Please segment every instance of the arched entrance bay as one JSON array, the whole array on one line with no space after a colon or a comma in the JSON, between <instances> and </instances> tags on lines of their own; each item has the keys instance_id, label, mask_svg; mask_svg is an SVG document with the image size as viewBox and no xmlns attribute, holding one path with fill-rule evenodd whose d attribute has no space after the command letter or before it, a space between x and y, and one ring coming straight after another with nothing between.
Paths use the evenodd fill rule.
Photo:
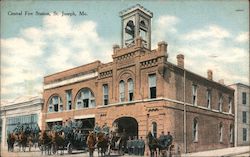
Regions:
<instances>
[{"instance_id":1,"label":"arched entrance bay","mask_svg":"<svg viewBox=\"0 0 250 157\"><path fill-rule=\"evenodd\" d=\"M131 136L132 137L137 136L138 138L138 123L136 119L132 117L121 117L117 119L112 123L117 123L118 125L118 133L122 133L125 128L125 131L127 135L127 136Z\"/></svg>"}]
</instances>

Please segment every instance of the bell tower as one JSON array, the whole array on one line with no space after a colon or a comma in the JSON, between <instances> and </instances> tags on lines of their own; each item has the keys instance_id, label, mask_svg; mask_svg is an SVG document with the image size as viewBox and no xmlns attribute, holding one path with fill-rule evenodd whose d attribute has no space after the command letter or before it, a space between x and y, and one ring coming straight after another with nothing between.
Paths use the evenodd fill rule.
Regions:
<instances>
[{"instance_id":1,"label":"bell tower","mask_svg":"<svg viewBox=\"0 0 250 157\"><path fill-rule=\"evenodd\" d=\"M151 18L153 17L153 13L142 6L138 4L134 6L125 10L121 11L120 14L122 26L121 37L121 42L122 47L130 47L134 45L135 45L135 40L137 37L141 37L143 46L148 49L151 49Z\"/></svg>"}]
</instances>

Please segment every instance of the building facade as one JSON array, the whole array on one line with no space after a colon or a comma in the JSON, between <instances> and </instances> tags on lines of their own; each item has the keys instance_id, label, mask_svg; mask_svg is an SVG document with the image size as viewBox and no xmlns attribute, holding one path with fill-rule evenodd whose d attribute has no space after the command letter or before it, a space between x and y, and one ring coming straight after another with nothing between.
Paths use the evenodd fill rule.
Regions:
<instances>
[{"instance_id":1,"label":"building facade","mask_svg":"<svg viewBox=\"0 0 250 157\"><path fill-rule=\"evenodd\" d=\"M150 130L154 136L158 137L163 130L166 134L169 130L174 138L174 144L179 147L182 152L192 152L233 146L234 112L234 90L220 83L213 81L213 74L212 70L208 70L208 77L204 78L184 68L184 55L181 54L177 56L177 65L169 62L168 57L167 46L167 42L159 42L157 49L151 50L151 20L153 13L139 5L137 5L119 13L122 20L122 31L121 48L117 45L113 45L113 61L109 63L103 63L97 61L71 69L53 74L44 77L44 89L43 96L44 100L42 129L52 126L54 122L62 123L70 118L82 121L85 128L93 128L96 122L100 125L106 123L110 126L117 122L120 133L125 129L128 136L137 136L145 138Z\"/></svg>"},{"instance_id":2,"label":"building facade","mask_svg":"<svg viewBox=\"0 0 250 157\"><path fill-rule=\"evenodd\" d=\"M3 148L7 147L7 134L13 131L19 123L23 125L24 127L28 126L32 128L36 127L37 125L41 128L42 111L43 101L42 97L36 96L24 96L18 98L12 102L4 104L1 104L1 112L0 110L1 116L1 124L2 122L1 129L1 148Z\"/></svg>"},{"instance_id":3,"label":"building facade","mask_svg":"<svg viewBox=\"0 0 250 157\"><path fill-rule=\"evenodd\" d=\"M234 99L235 103L235 146L237 146L250 145L249 137L250 133L249 126L250 126L249 117L250 106L249 99L249 86L241 83L237 83L229 86L235 89L235 95Z\"/></svg>"}]
</instances>

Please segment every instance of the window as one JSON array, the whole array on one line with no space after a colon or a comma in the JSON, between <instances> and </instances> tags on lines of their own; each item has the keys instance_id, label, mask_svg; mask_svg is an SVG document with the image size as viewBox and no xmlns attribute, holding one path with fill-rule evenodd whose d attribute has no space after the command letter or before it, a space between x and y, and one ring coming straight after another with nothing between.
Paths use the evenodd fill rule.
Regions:
<instances>
[{"instance_id":1,"label":"window","mask_svg":"<svg viewBox=\"0 0 250 157\"><path fill-rule=\"evenodd\" d=\"M156 74L150 74L148 77L148 82L149 80L148 84L149 82L149 98L151 99L156 98Z\"/></svg>"},{"instance_id":2,"label":"window","mask_svg":"<svg viewBox=\"0 0 250 157\"><path fill-rule=\"evenodd\" d=\"M109 91L108 86L109 85L105 84L103 86L103 105L108 105L109 102L108 101L109 98L108 93Z\"/></svg>"},{"instance_id":3,"label":"window","mask_svg":"<svg viewBox=\"0 0 250 157\"><path fill-rule=\"evenodd\" d=\"M243 141L247 141L247 128L243 128Z\"/></svg>"},{"instance_id":4,"label":"window","mask_svg":"<svg viewBox=\"0 0 250 157\"><path fill-rule=\"evenodd\" d=\"M243 92L242 95L242 104L244 104L245 106L246 102L246 92Z\"/></svg>"},{"instance_id":5,"label":"window","mask_svg":"<svg viewBox=\"0 0 250 157\"><path fill-rule=\"evenodd\" d=\"M133 101L134 93L134 84L132 79L129 79L128 82L128 99L129 101Z\"/></svg>"},{"instance_id":6,"label":"window","mask_svg":"<svg viewBox=\"0 0 250 157\"><path fill-rule=\"evenodd\" d=\"M232 98L230 96L229 99L228 105L229 111L227 112L232 113Z\"/></svg>"},{"instance_id":7,"label":"window","mask_svg":"<svg viewBox=\"0 0 250 157\"><path fill-rule=\"evenodd\" d=\"M207 90L206 99L207 97L207 108L211 109L211 90Z\"/></svg>"},{"instance_id":8,"label":"window","mask_svg":"<svg viewBox=\"0 0 250 157\"><path fill-rule=\"evenodd\" d=\"M229 136L230 143L233 143L233 125L231 123L230 128L230 135L229 133L230 138Z\"/></svg>"},{"instance_id":9,"label":"window","mask_svg":"<svg viewBox=\"0 0 250 157\"><path fill-rule=\"evenodd\" d=\"M72 108L72 91L71 90L67 90L66 93L66 108L67 110L71 110Z\"/></svg>"},{"instance_id":10,"label":"window","mask_svg":"<svg viewBox=\"0 0 250 157\"><path fill-rule=\"evenodd\" d=\"M157 123L156 122L152 122L152 131L151 131L153 136L156 138L157 138Z\"/></svg>"},{"instance_id":11,"label":"window","mask_svg":"<svg viewBox=\"0 0 250 157\"><path fill-rule=\"evenodd\" d=\"M197 103L197 85L192 85L192 101L193 105L195 105L196 107Z\"/></svg>"},{"instance_id":12,"label":"window","mask_svg":"<svg viewBox=\"0 0 250 157\"><path fill-rule=\"evenodd\" d=\"M95 107L95 98L93 94L89 89L85 88L83 89L81 89L78 93L76 97L77 98L76 103L76 109L86 108L90 108Z\"/></svg>"},{"instance_id":13,"label":"window","mask_svg":"<svg viewBox=\"0 0 250 157\"><path fill-rule=\"evenodd\" d=\"M219 128L219 142L222 142L223 140L223 127L222 123L220 123Z\"/></svg>"},{"instance_id":14,"label":"window","mask_svg":"<svg viewBox=\"0 0 250 157\"><path fill-rule=\"evenodd\" d=\"M247 112L246 111L242 111L242 121L243 123L247 123Z\"/></svg>"},{"instance_id":15,"label":"window","mask_svg":"<svg viewBox=\"0 0 250 157\"><path fill-rule=\"evenodd\" d=\"M122 79L119 84L119 88L120 98L120 102L124 102L125 100L125 83Z\"/></svg>"},{"instance_id":16,"label":"window","mask_svg":"<svg viewBox=\"0 0 250 157\"><path fill-rule=\"evenodd\" d=\"M196 142L198 141L198 121L196 117L193 121L193 141Z\"/></svg>"},{"instance_id":17,"label":"window","mask_svg":"<svg viewBox=\"0 0 250 157\"><path fill-rule=\"evenodd\" d=\"M61 98L58 96L54 96L50 98L48 108L48 112L56 112L63 111L63 106Z\"/></svg>"},{"instance_id":18,"label":"window","mask_svg":"<svg viewBox=\"0 0 250 157\"><path fill-rule=\"evenodd\" d=\"M223 100L222 94L219 94L218 110L221 112L222 112L222 108Z\"/></svg>"}]
</instances>

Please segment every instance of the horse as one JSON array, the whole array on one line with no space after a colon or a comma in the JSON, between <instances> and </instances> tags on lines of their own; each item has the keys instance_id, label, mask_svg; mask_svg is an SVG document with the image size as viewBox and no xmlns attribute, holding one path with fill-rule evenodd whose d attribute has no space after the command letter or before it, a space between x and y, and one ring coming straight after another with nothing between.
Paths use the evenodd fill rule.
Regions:
<instances>
[{"instance_id":1,"label":"horse","mask_svg":"<svg viewBox=\"0 0 250 157\"><path fill-rule=\"evenodd\" d=\"M107 136L102 132L101 132L97 134L97 142L96 146L97 144L98 155L98 157L100 152L102 157L104 154L104 157L107 150L108 150L108 146L109 142L108 136Z\"/></svg>"},{"instance_id":2,"label":"horse","mask_svg":"<svg viewBox=\"0 0 250 157\"><path fill-rule=\"evenodd\" d=\"M33 146L33 136L34 135L30 134L27 139L28 142L29 152L31 151L31 147Z\"/></svg>"},{"instance_id":3,"label":"horse","mask_svg":"<svg viewBox=\"0 0 250 157\"><path fill-rule=\"evenodd\" d=\"M19 151L21 151L21 150L25 152L27 144L27 137L25 133L25 132L22 131L21 133L17 135L18 139Z\"/></svg>"},{"instance_id":4,"label":"horse","mask_svg":"<svg viewBox=\"0 0 250 157\"><path fill-rule=\"evenodd\" d=\"M9 151L13 152L14 150L14 144L16 140L15 134L13 133L9 133L7 139L8 149L8 153Z\"/></svg>"},{"instance_id":5,"label":"horse","mask_svg":"<svg viewBox=\"0 0 250 157\"><path fill-rule=\"evenodd\" d=\"M158 140L154 137L153 136L151 132L149 132L146 138L147 139L147 143L149 147L150 153L150 157L158 156L157 155L157 149L160 149L160 146Z\"/></svg>"},{"instance_id":6,"label":"horse","mask_svg":"<svg viewBox=\"0 0 250 157\"><path fill-rule=\"evenodd\" d=\"M65 143L65 139L64 134L60 135L59 136L59 132L53 131L52 132L52 150L54 154L58 151L57 150L61 149L61 151L60 155L64 154Z\"/></svg>"},{"instance_id":7,"label":"horse","mask_svg":"<svg viewBox=\"0 0 250 157\"><path fill-rule=\"evenodd\" d=\"M93 153L95 149L96 139L96 138L93 132L90 132L87 138L87 144L89 152L89 156L92 157L93 157Z\"/></svg>"},{"instance_id":8,"label":"horse","mask_svg":"<svg viewBox=\"0 0 250 157\"><path fill-rule=\"evenodd\" d=\"M52 138L50 134L49 136L46 132L47 131L42 131L38 141L38 144L40 147L42 155L43 155L43 151L45 155L46 153L47 150L47 154L50 155L51 153Z\"/></svg>"}]
</instances>

